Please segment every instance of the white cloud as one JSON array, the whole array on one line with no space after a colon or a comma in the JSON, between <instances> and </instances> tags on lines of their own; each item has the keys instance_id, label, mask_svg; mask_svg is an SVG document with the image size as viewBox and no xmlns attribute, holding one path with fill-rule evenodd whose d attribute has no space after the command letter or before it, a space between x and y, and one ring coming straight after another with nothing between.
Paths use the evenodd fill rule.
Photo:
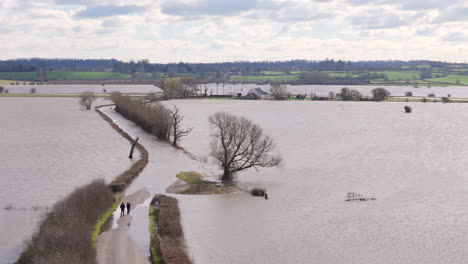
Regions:
<instances>
[{"instance_id":1,"label":"white cloud","mask_svg":"<svg viewBox=\"0 0 468 264\"><path fill-rule=\"evenodd\" d=\"M0 59L23 57L62 57L134 59L149 58L152 62L260 60L315 59L333 58L358 60L377 59L419 59L468 60L460 52L468 40L465 33L468 27L467 10L462 0L418 0L412 1L392 0L223 0L102 0L98 2L89 0L1 0L0 5L0 40L2 44Z\"/></svg>"}]
</instances>

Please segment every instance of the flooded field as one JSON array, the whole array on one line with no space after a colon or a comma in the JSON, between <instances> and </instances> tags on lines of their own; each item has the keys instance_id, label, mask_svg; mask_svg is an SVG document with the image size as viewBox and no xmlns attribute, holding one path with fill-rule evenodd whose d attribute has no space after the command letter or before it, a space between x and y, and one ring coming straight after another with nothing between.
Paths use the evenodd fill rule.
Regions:
<instances>
[{"instance_id":1,"label":"flooded field","mask_svg":"<svg viewBox=\"0 0 468 264\"><path fill-rule=\"evenodd\" d=\"M104 86L100 85L31 85L19 84L21 85L2 85L12 93L30 93L32 88L36 89L37 93L54 94L74 94L86 91L91 91L97 93L107 93L115 92L130 93L138 93L161 92L159 87L152 85L115 85L109 84ZM414 96L428 96L429 93L433 93L438 97L447 96L449 93L452 97L463 98L468 98L468 86L430 87L423 86L416 88L409 86L384 86L394 96L404 96L406 92L412 92ZM347 87L360 91L363 95L370 96L371 90L380 86L373 86L357 85L353 86L339 85L288 85L288 91L292 94L303 94L307 93L309 95L313 93L319 96L328 96L330 92L339 93L342 87ZM235 95L239 93L245 95L250 89L259 87L265 91L269 92L269 85L243 84L217 84L212 83L208 84L201 84L200 88L203 92L206 86L208 95Z\"/></svg>"},{"instance_id":2,"label":"flooded field","mask_svg":"<svg viewBox=\"0 0 468 264\"><path fill-rule=\"evenodd\" d=\"M177 196L181 201L183 225L190 254L197 263L464 263L468 255L466 248L468 237L466 226L468 222L468 177L465 172L468 155L468 104L412 104L413 114L403 114L403 103L303 102L290 102L196 101L175 101L185 115L186 123L194 128L193 132L180 143L201 158L209 153L209 133L208 116L217 111L224 111L248 117L262 126L277 142L277 148L284 157L285 165L281 168L245 171L238 178L244 187L260 186L268 190L269 200L255 198L246 193L216 196ZM376 201L360 202L344 202L348 191L376 197Z\"/></svg>"},{"instance_id":3,"label":"flooded field","mask_svg":"<svg viewBox=\"0 0 468 264\"><path fill-rule=\"evenodd\" d=\"M160 88L153 85L113 85L111 84L103 86L104 85L67 85L61 84L47 85L28 85L20 84L18 85L3 85L4 88L9 90L9 93L30 93L32 88L36 89L36 93L55 94L73 94L80 93L86 91L91 91L95 93L109 93L113 92L130 93L141 93L158 92L162 90Z\"/></svg>"},{"instance_id":4,"label":"flooded field","mask_svg":"<svg viewBox=\"0 0 468 264\"><path fill-rule=\"evenodd\" d=\"M328 96L330 92L339 93L342 87L348 87L359 91L366 96L370 96L372 89L379 87L383 87L389 91L392 96L404 96L406 92L412 92L413 96L428 96L429 93L433 93L438 97L446 96L449 94L453 97L464 98L468 98L468 86L433 87L421 86L417 88L410 86L398 86L350 85L287 85L288 92L292 94L306 94L310 95L313 93L319 96ZM252 88L260 87L263 90L268 92L270 85L240 84L235 85L231 84L207 84L208 94L219 94L234 95L238 93L245 94ZM201 85L201 89L204 90L205 85Z\"/></svg>"},{"instance_id":5,"label":"flooded field","mask_svg":"<svg viewBox=\"0 0 468 264\"><path fill-rule=\"evenodd\" d=\"M88 183L97 178L103 178L109 181L129 166L128 153L128 142L119 135L100 117L93 111L86 111L80 110L77 99L59 98L0 98L0 145L2 150L0 154L0 174L2 182L0 186L0 224L2 231L0 238L0 263L7 263L15 261L23 247L23 242L30 237L36 228L42 214L46 212L47 208L69 193L76 187Z\"/></svg>"},{"instance_id":6,"label":"flooded field","mask_svg":"<svg viewBox=\"0 0 468 264\"><path fill-rule=\"evenodd\" d=\"M179 143L194 154L198 161L154 138L109 108L103 110L134 138L138 135L150 154L150 162L126 192L132 193L143 188L152 193L164 193L167 186L173 183L177 172L195 170L215 178L219 172L208 160L210 133L208 116L220 110L248 117L263 127L266 133L274 138L285 162L282 167L247 171L237 176L243 188L263 187L268 190L269 200L253 197L247 193L201 196L175 195L180 201L184 231L190 256L197 263L463 263L468 254L464 247L468 242L468 234L465 227L468 220L468 178L463 171L468 157L467 104L411 103L413 114L403 114L403 103L282 101L177 100L169 102L178 105L185 116L184 124L194 128L191 134ZM0 155L0 171L3 182L0 188L1 206L26 209L0 210L0 224L7 232L0 237L0 263L15 260L24 239L32 233L43 210L40 206L49 206L78 186L100 176L109 180L128 167L128 143L93 111L80 111L76 99L28 98L0 98L1 121L0 144L4 150ZM147 206L138 206L132 210L133 221L128 231L138 247L148 255ZM360 202L344 202L348 191L376 197L376 201Z\"/></svg>"}]
</instances>

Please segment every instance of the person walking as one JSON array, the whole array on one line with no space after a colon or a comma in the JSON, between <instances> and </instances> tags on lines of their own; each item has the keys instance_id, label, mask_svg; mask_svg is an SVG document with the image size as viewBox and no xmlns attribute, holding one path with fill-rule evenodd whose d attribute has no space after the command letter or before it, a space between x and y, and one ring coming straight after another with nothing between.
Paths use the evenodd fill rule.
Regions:
<instances>
[{"instance_id":1,"label":"person walking","mask_svg":"<svg viewBox=\"0 0 468 264\"><path fill-rule=\"evenodd\" d=\"M120 216L123 216L125 213L125 205L123 201L120 206L121 212Z\"/></svg>"},{"instance_id":2,"label":"person walking","mask_svg":"<svg viewBox=\"0 0 468 264\"><path fill-rule=\"evenodd\" d=\"M130 212L131 205L128 201L126 205L127 210L127 214L131 213Z\"/></svg>"}]
</instances>

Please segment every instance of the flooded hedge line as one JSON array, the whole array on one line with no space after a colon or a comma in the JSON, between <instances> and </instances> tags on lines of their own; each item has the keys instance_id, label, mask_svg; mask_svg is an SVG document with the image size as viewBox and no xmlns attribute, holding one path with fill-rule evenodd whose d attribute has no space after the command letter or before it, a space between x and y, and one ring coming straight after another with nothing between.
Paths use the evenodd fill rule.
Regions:
<instances>
[{"instance_id":1,"label":"flooded hedge line","mask_svg":"<svg viewBox=\"0 0 468 264\"><path fill-rule=\"evenodd\" d=\"M162 140L168 140L171 132L171 112L163 105L156 102L150 104L141 100L133 99L129 96L118 93L112 93L112 99L116 106L115 110L123 116L137 124L144 130Z\"/></svg>"},{"instance_id":2,"label":"flooded hedge line","mask_svg":"<svg viewBox=\"0 0 468 264\"><path fill-rule=\"evenodd\" d=\"M150 239L151 249L151 255L155 251L158 255L155 259L161 259L164 264L179 264L181 263L188 264L192 263L186 252L184 236L180 220L180 212L177 199L163 195L155 195L150 204L151 208L157 200L159 204L159 210L150 210L150 218L153 223L149 223L155 228L156 232L149 232L152 234ZM159 264L157 261L152 264Z\"/></svg>"},{"instance_id":3,"label":"flooded hedge line","mask_svg":"<svg viewBox=\"0 0 468 264\"><path fill-rule=\"evenodd\" d=\"M113 194L103 179L93 181L91 184L79 188L74 191L64 199L56 203L51 211L47 214L42 222L38 231L27 244L25 250L16 263L19 264L78 264L85 263L92 264L97 263L96 258L96 252L91 239L91 234L100 216L113 204L114 200Z\"/></svg>"},{"instance_id":4,"label":"flooded hedge line","mask_svg":"<svg viewBox=\"0 0 468 264\"><path fill-rule=\"evenodd\" d=\"M135 147L137 148L140 153L140 159L134 163L133 163L131 167L115 178L109 185L111 189L114 193L119 192L123 192L139 174L145 167L148 162L149 156L148 152L142 144L137 143ZM99 115L105 120L122 136L131 142L132 144L135 140L126 132L122 129L110 118L101 111L100 108L105 107L113 106L113 104L109 105L105 105L99 106L95 108Z\"/></svg>"}]
</instances>

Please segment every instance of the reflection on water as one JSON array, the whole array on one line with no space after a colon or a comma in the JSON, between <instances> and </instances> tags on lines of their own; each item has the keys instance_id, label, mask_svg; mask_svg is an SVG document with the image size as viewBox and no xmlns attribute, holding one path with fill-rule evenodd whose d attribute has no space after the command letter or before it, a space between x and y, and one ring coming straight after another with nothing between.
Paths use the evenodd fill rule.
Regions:
<instances>
[{"instance_id":1,"label":"reflection on water","mask_svg":"<svg viewBox=\"0 0 468 264\"><path fill-rule=\"evenodd\" d=\"M100 117L93 111L84 111L80 110L77 99L59 98L0 98L0 168L1 181L0 188L0 224L2 231L0 238L0 263L11 262L15 261L23 246L23 241L29 238L37 227L41 214L46 213L42 208L50 206L73 190L77 186L86 184L97 178L105 178L108 182L130 165L128 158L128 142L119 135ZM31 209L38 208L41 210L4 210L3 207L10 207Z\"/></svg>"},{"instance_id":2,"label":"reflection on water","mask_svg":"<svg viewBox=\"0 0 468 264\"><path fill-rule=\"evenodd\" d=\"M269 194L269 200L259 199L243 193L217 196L177 196L181 203L183 225L189 250L196 263L465 263L467 254L468 234L465 230L468 219L468 178L465 172L468 150L467 122L468 118L468 104L432 104L412 103L413 114L403 114L403 103L304 102L287 102L201 101L175 101L185 115L186 124L195 128L180 144L198 156L207 155L209 150L209 133L208 116L217 111L224 111L246 116L256 121L276 140L278 149L284 157L285 165L280 168L248 171L239 175L239 180L247 185L265 187ZM347 192L356 192L375 196L378 200L370 202L344 202Z\"/></svg>"}]
</instances>

